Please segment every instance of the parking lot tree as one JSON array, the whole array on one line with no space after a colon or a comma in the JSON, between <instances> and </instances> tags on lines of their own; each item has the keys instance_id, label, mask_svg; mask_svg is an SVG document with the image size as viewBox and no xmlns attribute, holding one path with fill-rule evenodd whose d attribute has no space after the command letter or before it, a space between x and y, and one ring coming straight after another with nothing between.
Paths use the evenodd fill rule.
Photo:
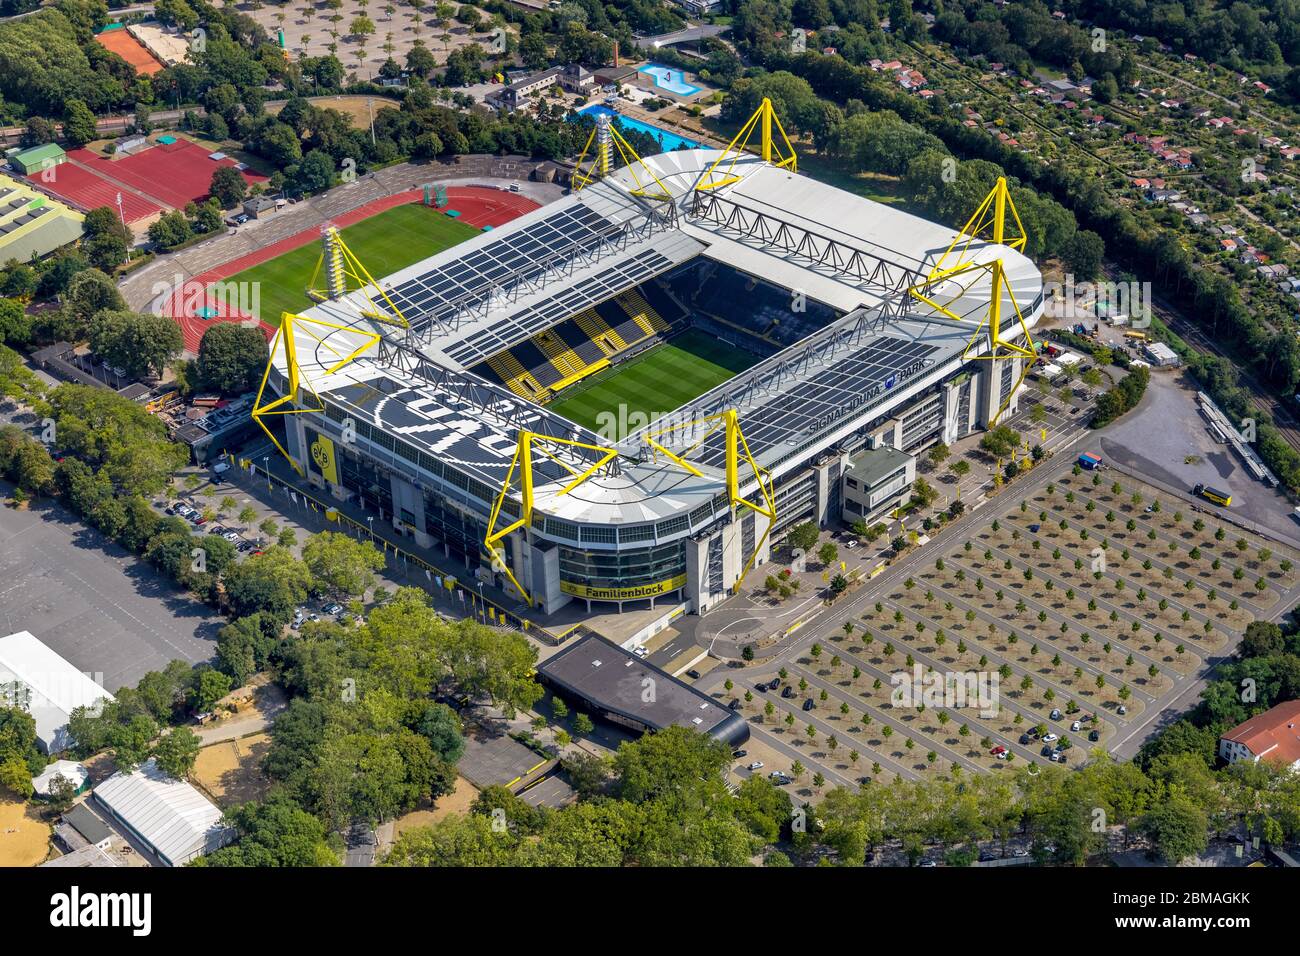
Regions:
<instances>
[{"instance_id":1,"label":"parking lot tree","mask_svg":"<svg viewBox=\"0 0 1300 956\"><path fill-rule=\"evenodd\" d=\"M594 730L594 725L589 716L581 712L575 715L573 722L573 729L575 733L586 736Z\"/></svg>"},{"instance_id":2,"label":"parking lot tree","mask_svg":"<svg viewBox=\"0 0 1300 956\"><path fill-rule=\"evenodd\" d=\"M304 562L298 560L287 549L273 546L260 555L255 555L228 568L224 583L228 603L236 616L256 614L260 612L283 623L288 622L295 607L305 602L314 582L314 576Z\"/></svg>"},{"instance_id":3,"label":"parking lot tree","mask_svg":"<svg viewBox=\"0 0 1300 956\"><path fill-rule=\"evenodd\" d=\"M811 552L816 545L820 537L820 530L814 522L804 522L795 526L788 535L788 540L793 547L801 549L806 553Z\"/></svg>"},{"instance_id":4,"label":"parking lot tree","mask_svg":"<svg viewBox=\"0 0 1300 956\"><path fill-rule=\"evenodd\" d=\"M819 561L825 566L831 565L838 557L838 547L834 542L828 541L821 545L817 553Z\"/></svg>"},{"instance_id":5,"label":"parking lot tree","mask_svg":"<svg viewBox=\"0 0 1300 956\"><path fill-rule=\"evenodd\" d=\"M369 542L355 540L346 534L334 532L322 532L311 537L302 549L302 559L317 581L335 597L358 597L375 584L375 574L386 566L384 555Z\"/></svg>"}]
</instances>

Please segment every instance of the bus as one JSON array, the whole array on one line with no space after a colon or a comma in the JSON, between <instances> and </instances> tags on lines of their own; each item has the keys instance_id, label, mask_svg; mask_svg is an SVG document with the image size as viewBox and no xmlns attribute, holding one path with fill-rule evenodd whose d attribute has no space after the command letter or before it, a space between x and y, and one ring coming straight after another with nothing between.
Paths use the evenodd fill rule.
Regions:
<instances>
[{"instance_id":1,"label":"bus","mask_svg":"<svg viewBox=\"0 0 1300 956\"><path fill-rule=\"evenodd\" d=\"M1146 341L1148 337L1145 332L1133 330L1134 331L1128 331L1124 333L1124 338L1136 341Z\"/></svg>"},{"instance_id":2,"label":"bus","mask_svg":"<svg viewBox=\"0 0 1300 956\"><path fill-rule=\"evenodd\" d=\"M1195 494L1223 507L1228 507L1231 505L1232 497L1230 492L1222 491L1206 485L1198 483L1193 490Z\"/></svg>"}]
</instances>

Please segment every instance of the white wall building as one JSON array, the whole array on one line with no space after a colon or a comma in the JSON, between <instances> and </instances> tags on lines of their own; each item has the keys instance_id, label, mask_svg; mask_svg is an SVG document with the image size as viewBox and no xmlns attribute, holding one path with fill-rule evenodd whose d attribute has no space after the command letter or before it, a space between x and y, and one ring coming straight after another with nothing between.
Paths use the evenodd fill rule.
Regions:
<instances>
[{"instance_id":1,"label":"white wall building","mask_svg":"<svg viewBox=\"0 0 1300 956\"><path fill-rule=\"evenodd\" d=\"M93 790L93 797L100 808L138 840L166 866L182 866L197 857L218 849L233 839L234 830L221 824L222 812L195 788L166 774L151 758L132 773L117 773Z\"/></svg>"},{"instance_id":2,"label":"white wall building","mask_svg":"<svg viewBox=\"0 0 1300 956\"><path fill-rule=\"evenodd\" d=\"M21 631L0 639L0 703L23 708L35 718L38 744L45 753L52 754L68 749L72 742L67 731L67 724L73 710L79 707L90 707L101 701L114 701L114 697L89 675L79 670L27 631Z\"/></svg>"}]
</instances>

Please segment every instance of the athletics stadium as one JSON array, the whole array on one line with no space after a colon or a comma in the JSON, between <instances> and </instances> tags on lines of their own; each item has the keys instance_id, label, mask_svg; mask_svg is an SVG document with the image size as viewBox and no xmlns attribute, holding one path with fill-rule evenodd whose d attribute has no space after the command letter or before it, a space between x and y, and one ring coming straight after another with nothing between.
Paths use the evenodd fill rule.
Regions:
<instances>
[{"instance_id":1,"label":"athletics stadium","mask_svg":"<svg viewBox=\"0 0 1300 956\"><path fill-rule=\"evenodd\" d=\"M1003 180L959 232L798 174L794 150L767 101L726 149L690 149L639 158L607 119L598 122L565 197L376 281L334 235L326 234L313 308L283 317L253 415L297 470L339 500L352 500L426 547L438 548L545 616L578 602L582 614L655 608L699 614L727 598L795 523L838 520L849 460L864 449L883 446L908 455L989 427L1012 411L1034 347L1029 332L1042 311L1043 287Z\"/></svg>"}]
</instances>

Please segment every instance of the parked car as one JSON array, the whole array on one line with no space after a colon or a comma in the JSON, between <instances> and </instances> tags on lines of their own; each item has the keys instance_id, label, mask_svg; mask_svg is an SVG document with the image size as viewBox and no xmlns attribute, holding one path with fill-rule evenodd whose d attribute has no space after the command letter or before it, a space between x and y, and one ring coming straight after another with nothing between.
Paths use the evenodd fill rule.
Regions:
<instances>
[{"instance_id":1,"label":"parked car","mask_svg":"<svg viewBox=\"0 0 1300 956\"><path fill-rule=\"evenodd\" d=\"M226 540L232 543L239 541L239 537L238 533L232 530L228 530L221 536Z\"/></svg>"},{"instance_id":2,"label":"parked car","mask_svg":"<svg viewBox=\"0 0 1300 956\"><path fill-rule=\"evenodd\" d=\"M755 690L761 693L766 693L768 689L768 684L764 681L759 681L755 686Z\"/></svg>"},{"instance_id":3,"label":"parked car","mask_svg":"<svg viewBox=\"0 0 1300 956\"><path fill-rule=\"evenodd\" d=\"M1054 752L1050 745L1044 745L1040 751L1040 755L1046 757L1050 757Z\"/></svg>"},{"instance_id":4,"label":"parked car","mask_svg":"<svg viewBox=\"0 0 1300 956\"><path fill-rule=\"evenodd\" d=\"M738 710L740 706L740 700L737 698L733 698L728 705L729 710Z\"/></svg>"},{"instance_id":5,"label":"parked car","mask_svg":"<svg viewBox=\"0 0 1300 956\"><path fill-rule=\"evenodd\" d=\"M329 615L335 615L343 611L344 609L342 605L336 602L331 602L322 607L322 613Z\"/></svg>"},{"instance_id":6,"label":"parked car","mask_svg":"<svg viewBox=\"0 0 1300 956\"><path fill-rule=\"evenodd\" d=\"M769 690L773 690L777 689L780 685L780 678L772 678L767 685Z\"/></svg>"},{"instance_id":7,"label":"parked car","mask_svg":"<svg viewBox=\"0 0 1300 956\"><path fill-rule=\"evenodd\" d=\"M1121 716L1127 715L1127 708L1123 705L1119 705L1117 709L1117 713Z\"/></svg>"},{"instance_id":8,"label":"parked car","mask_svg":"<svg viewBox=\"0 0 1300 956\"><path fill-rule=\"evenodd\" d=\"M747 750L741 749L737 749L732 752L732 757L735 759L739 759L747 756Z\"/></svg>"},{"instance_id":9,"label":"parked car","mask_svg":"<svg viewBox=\"0 0 1300 956\"><path fill-rule=\"evenodd\" d=\"M1020 745L1026 745L1030 743L1031 739L1028 733L1021 733L1019 740Z\"/></svg>"},{"instance_id":10,"label":"parked car","mask_svg":"<svg viewBox=\"0 0 1300 956\"><path fill-rule=\"evenodd\" d=\"M1049 743L1058 740L1058 735L1050 732L1042 737L1044 743Z\"/></svg>"},{"instance_id":11,"label":"parked car","mask_svg":"<svg viewBox=\"0 0 1300 956\"><path fill-rule=\"evenodd\" d=\"M212 465L211 471L216 475L220 475L230 470L231 466L229 462L225 461L219 461Z\"/></svg>"},{"instance_id":12,"label":"parked car","mask_svg":"<svg viewBox=\"0 0 1300 956\"><path fill-rule=\"evenodd\" d=\"M807 712L812 710L816 707L812 699L813 698L806 698L802 706L803 711Z\"/></svg>"},{"instance_id":13,"label":"parked car","mask_svg":"<svg viewBox=\"0 0 1300 956\"><path fill-rule=\"evenodd\" d=\"M1072 732L1079 732L1081 729L1081 722L1077 720L1072 722L1070 728Z\"/></svg>"},{"instance_id":14,"label":"parked car","mask_svg":"<svg viewBox=\"0 0 1300 956\"><path fill-rule=\"evenodd\" d=\"M763 761L754 761L748 765L747 769L752 772L760 770L764 767Z\"/></svg>"},{"instance_id":15,"label":"parked car","mask_svg":"<svg viewBox=\"0 0 1300 956\"><path fill-rule=\"evenodd\" d=\"M1100 738L1100 734L1099 730L1094 729L1089 732L1088 736L1089 742L1097 742Z\"/></svg>"},{"instance_id":16,"label":"parked car","mask_svg":"<svg viewBox=\"0 0 1300 956\"><path fill-rule=\"evenodd\" d=\"M794 694L792 686L786 685L782 690L781 697L787 699L793 698Z\"/></svg>"},{"instance_id":17,"label":"parked car","mask_svg":"<svg viewBox=\"0 0 1300 956\"><path fill-rule=\"evenodd\" d=\"M691 669L686 672L686 676L694 680L699 680L702 676L700 672L695 669Z\"/></svg>"},{"instance_id":18,"label":"parked car","mask_svg":"<svg viewBox=\"0 0 1300 956\"><path fill-rule=\"evenodd\" d=\"M1054 709L1051 711L1050 718L1053 720L1060 720L1062 716L1062 712L1058 709Z\"/></svg>"},{"instance_id":19,"label":"parked car","mask_svg":"<svg viewBox=\"0 0 1300 956\"><path fill-rule=\"evenodd\" d=\"M1040 529L1040 524L1035 523L1029 525L1029 531L1032 533L1038 533Z\"/></svg>"}]
</instances>

